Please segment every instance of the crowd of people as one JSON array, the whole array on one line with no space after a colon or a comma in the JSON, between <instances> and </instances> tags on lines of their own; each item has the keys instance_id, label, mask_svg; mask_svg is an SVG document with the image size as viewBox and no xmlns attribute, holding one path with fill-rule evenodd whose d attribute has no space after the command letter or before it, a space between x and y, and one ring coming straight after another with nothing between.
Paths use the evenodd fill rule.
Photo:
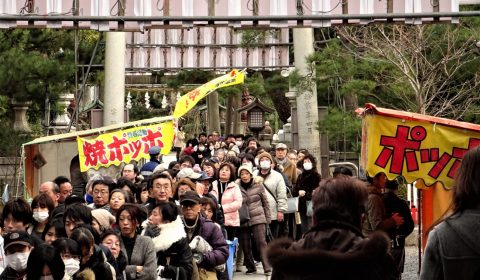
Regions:
<instances>
[{"instance_id":1,"label":"crowd of people","mask_svg":"<svg viewBox=\"0 0 480 280\"><path fill-rule=\"evenodd\" d=\"M91 177L84 188L84 195L72 195L73 188L68 178L60 176L39 186L38 193L29 204L22 198L11 199L4 207L1 218L2 234L0 241L0 279L153 279L228 279L228 268L226 264L229 254L228 240L238 239L239 247L235 254L234 271L249 274L256 274L260 263L265 275L274 279L320 279L361 279L400 279L405 255L405 237L413 231L413 222L407 203L395 194L398 183L386 179L385 174L380 173L369 179L369 184L354 178L351 170L344 167L336 168L332 178L322 179L317 169L316 158L306 150L293 151L281 142L272 147L261 147L256 138L239 135L228 135L222 139L216 131L209 135L202 133L198 138L177 142L177 160L168 163L163 162L159 146L149 148L150 160L140 167L133 163L124 163L118 179L97 173ZM471 185L479 182L465 179L457 181L467 186L456 188L456 213L432 231L432 239L427 246L426 263L422 278L442 279L428 276L426 271L433 271L436 276L449 273L460 266L456 261L441 270L442 256L436 251L444 236L453 234L445 231L474 219L479 200L462 203L465 195L474 193ZM289 213L287 200L298 198L298 210ZM472 166L459 176L477 176ZM471 217L462 220L464 209L472 209ZM475 246L471 248L471 255L476 255Z\"/></svg>"}]
</instances>

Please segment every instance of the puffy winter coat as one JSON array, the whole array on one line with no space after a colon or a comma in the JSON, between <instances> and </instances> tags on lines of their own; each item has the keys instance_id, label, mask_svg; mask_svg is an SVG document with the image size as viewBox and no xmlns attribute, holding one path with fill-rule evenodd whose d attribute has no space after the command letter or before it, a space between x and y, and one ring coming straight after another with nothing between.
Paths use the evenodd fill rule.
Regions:
<instances>
[{"instance_id":1,"label":"puffy winter coat","mask_svg":"<svg viewBox=\"0 0 480 280\"><path fill-rule=\"evenodd\" d=\"M245 188L241 188L243 193L245 191L246 202L248 206L250 217L248 224L248 226L259 224L270 224L271 220L271 214L269 206L268 199L265 188L263 184L263 178L255 176L252 181L250 185ZM240 185L242 181L237 180L236 184Z\"/></svg>"},{"instance_id":2,"label":"puffy winter coat","mask_svg":"<svg viewBox=\"0 0 480 280\"><path fill-rule=\"evenodd\" d=\"M238 210L240 209L243 200L239 186L234 182L229 182L226 187L221 198L221 202L220 203L223 210L224 215L225 219L224 226L233 226L237 227L240 226L240 219ZM213 183L212 194L218 199L218 185Z\"/></svg>"},{"instance_id":3,"label":"puffy winter coat","mask_svg":"<svg viewBox=\"0 0 480 280\"><path fill-rule=\"evenodd\" d=\"M196 236L201 236L205 240L212 246L213 250L210 252L204 254L202 260L198 264L199 267L204 268L209 271L213 271L216 266L226 263L229 253L228 245L220 228L216 224L200 215L199 214L197 225L189 242Z\"/></svg>"},{"instance_id":4,"label":"puffy winter coat","mask_svg":"<svg viewBox=\"0 0 480 280\"><path fill-rule=\"evenodd\" d=\"M281 212L284 213L287 209L287 201L286 188L285 181L282 175L278 172L274 170L270 170L270 173L266 177L262 177L264 180L263 184L266 189L267 187L266 192L271 215L270 215L272 220L277 220L277 212ZM254 175L258 175L258 170L254 172Z\"/></svg>"},{"instance_id":5,"label":"puffy winter coat","mask_svg":"<svg viewBox=\"0 0 480 280\"><path fill-rule=\"evenodd\" d=\"M152 238L157 256L157 265L165 266L163 272L161 275L164 278L189 280L191 278L192 270L192 252L189 246L183 223L179 215L176 220L172 222L159 225L160 233L158 236Z\"/></svg>"}]
</instances>

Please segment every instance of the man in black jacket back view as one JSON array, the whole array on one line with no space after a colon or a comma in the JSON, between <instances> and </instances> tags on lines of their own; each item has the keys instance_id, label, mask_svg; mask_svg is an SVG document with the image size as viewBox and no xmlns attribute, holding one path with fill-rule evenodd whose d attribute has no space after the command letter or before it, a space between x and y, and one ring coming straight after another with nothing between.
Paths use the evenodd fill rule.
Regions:
<instances>
[{"instance_id":1,"label":"man in black jacket back view","mask_svg":"<svg viewBox=\"0 0 480 280\"><path fill-rule=\"evenodd\" d=\"M398 182L395 180L391 181L388 181L385 186L384 201L386 216L390 216L394 213L398 213L404 219L404 223L397 227L387 230L387 233L392 241L391 253L397 266L399 274L398 279L400 279L404 268L405 256L405 239L414 229L414 224L409 207L408 202L398 197L396 193L398 189Z\"/></svg>"}]
</instances>

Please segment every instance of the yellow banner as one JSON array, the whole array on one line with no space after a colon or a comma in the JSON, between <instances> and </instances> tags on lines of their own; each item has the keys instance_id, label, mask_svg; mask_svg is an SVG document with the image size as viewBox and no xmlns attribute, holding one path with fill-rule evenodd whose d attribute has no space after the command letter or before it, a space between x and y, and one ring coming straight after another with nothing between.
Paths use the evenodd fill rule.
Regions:
<instances>
[{"instance_id":1,"label":"yellow banner","mask_svg":"<svg viewBox=\"0 0 480 280\"><path fill-rule=\"evenodd\" d=\"M219 77L206 83L182 96L176 103L175 108L173 115L177 119L183 116L195 106L201 99L205 97L209 94L217 89L234 85L243 83L245 76L244 72L241 72L235 69L229 73Z\"/></svg>"},{"instance_id":2,"label":"yellow banner","mask_svg":"<svg viewBox=\"0 0 480 280\"><path fill-rule=\"evenodd\" d=\"M127 163L133 160L137 161L143 158L149 158L148 149L153 146L159 146L161 149L161 154L168 154L172 148L174 136L174 126L173 122L165 122L158 124L131 128L110 133L103 134L93 139L89 139L77 137L77 141L80 163L80 168L83 173L91 168L96 169L100 167L107 167L111 165L118 165L123 162Z\"/></svg>"},{"instance_id":3,"label":"yellow banner","mask_svg":"<svg viewBox=\"0 0 480 280\"><path fill-rule=\"evenodd\" d=\"M480 132L427 122L416 121L373 114L366 114L363 121L362 146L362 154L361 165L365 168L369 175L374 175L380 172L384 172L390 180L400 175L404 176L409 183L422 178L427 187L436 182L442 182L445 187L449 188L453 186L455 172L459 167L464 154L470 149L480 144Z\"/></svg>"}]
</instances>

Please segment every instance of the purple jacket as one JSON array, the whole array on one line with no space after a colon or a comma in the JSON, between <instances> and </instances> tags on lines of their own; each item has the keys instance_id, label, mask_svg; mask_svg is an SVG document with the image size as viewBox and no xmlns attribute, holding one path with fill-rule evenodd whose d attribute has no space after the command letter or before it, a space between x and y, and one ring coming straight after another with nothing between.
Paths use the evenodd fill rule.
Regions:
<instances>
[{"instance_id":1,"label":"purple jacket","mask_svg":"<svg viewBox=\"0 0 480 280\"><path fill-rule=\"evenodd\" d=\"M229 253L229 249L225 239L220 228L214 223L210 220L206 219L200 215L198 223L199 223L194 232L192 238L198 235L200 236L212 246L213 250L203 255L203 260L197 266L202 267L208 270L213 270L215 266L225 264L227 260Z\"/></svg>"}]
</instances>

